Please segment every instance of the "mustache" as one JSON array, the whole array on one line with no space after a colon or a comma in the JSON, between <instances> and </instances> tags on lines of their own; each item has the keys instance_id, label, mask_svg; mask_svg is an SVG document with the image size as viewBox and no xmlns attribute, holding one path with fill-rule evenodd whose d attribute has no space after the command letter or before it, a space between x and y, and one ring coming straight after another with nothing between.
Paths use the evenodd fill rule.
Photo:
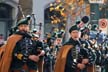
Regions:
<instances>
[{"instance_id":1,"label":"mustache","mask_svg":"<svg viewBox=\"0 0 108 72\"><path fill-rule=\"evenodd\" d=\"M28 31L25 30L20 30L20 32L24 33Z\"/></svg>"}]
</instances>

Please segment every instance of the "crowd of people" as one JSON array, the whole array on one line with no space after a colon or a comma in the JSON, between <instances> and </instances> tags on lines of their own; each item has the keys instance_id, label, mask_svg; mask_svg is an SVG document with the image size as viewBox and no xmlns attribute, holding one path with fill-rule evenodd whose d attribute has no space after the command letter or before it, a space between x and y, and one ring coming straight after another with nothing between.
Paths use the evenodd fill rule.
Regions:
<instances>
[{"instance_id":1,"label":"crowd of people","mask_svg":"<svg viewBox=\"0 0 108 72\"><path fill-rule=\"evenodd\" d=\"M76 24L73 24L71 28L69 30L70 37L68 41L64 43L63 41L64 33L66 32L60 31L59 33L55 33L52 35L49 33L45 35L47 36L43 39L45 40L40 40L40 36L37 30L35 29L34 28L32 32L30 32L29 23L30 18L24 18L26 19L22 19L19 21L18 22L14 32L11 32L5 44L2 44L0 48L0 72L41 72L108 72L108 36L103 33L102 32L101 30L93 31L91 29L84 26L83 26L82 22L76 22ZM82 19L83 23L86 23L88 19L87 17L86 17Z\"/></svg>"}]
</instances>

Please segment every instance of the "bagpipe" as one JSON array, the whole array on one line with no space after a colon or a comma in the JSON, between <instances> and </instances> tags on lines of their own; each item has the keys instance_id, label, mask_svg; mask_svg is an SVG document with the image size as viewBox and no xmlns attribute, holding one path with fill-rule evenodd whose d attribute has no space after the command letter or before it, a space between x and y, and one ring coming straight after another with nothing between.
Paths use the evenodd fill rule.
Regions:
<instances>
[{"instance_id":1,"label":"bagpipe","mask_svg":"<svg viewBox=\"0 0 108 72\"><path fill-rule=\"evenodd\" d=\"M86 58L87 58L91 61L89 61L89 64L94 64L96 55L95 56L94 49L92 49L91 46L89 46L90 48L86 48L84 43L80 43L81 50L79 54L79 56L80 54L79 59L81 63L81 59ZM91 25L87 22L89 22L89 17L87 16L83 16L85 17L82 17L81 21L76 22L77 26L80 28L81 34L81 38L83 34L88 33L90 34L91 27L90 29L89 25ZM97 33L97 35L98 35L98 34ZM90 59L90 58L91 58L92 59Z\"/></svg>"},{"instance_id":2,"label":"bagpipe","mask_svg":"<svg viewBox=\"0 0 108 72\"><path fill-rule=\"evenodd\" d=\"M87 59L89 54L88 55L88 51L87 48L84 47L84 43L80 40L78 40L79 44L80 50L78 54L78 62L81 63L82 61L82 59Z\"/></svg>"},{"instance_id":3,"label":"bagpipe","mask_svg":"<svg viewBox=\"0 0 108 72\"><path fill-rule=\"evenodd\" d=\"M80 29L81 33L81 34L90 32L90 28L87 26L90 24L86 24L89 22L89 17L87 16L85 16L81 18L81 21L77 21L76 24L79 29ZM83 58L84 59L88 59L89 54L87 49L84 47L82 41L81 43L79 39L79 45L80 43L79 48L80 46L80 50L81 51L77 52L78 56L77 54L75 60L76 58L78 63L82 63ZM77 69L77 72L81 72L81 70L79 69ZM74 52L73 54L75 54ZM76 49L76 51L77 51L77 50Z\"/></svg>"},{"instance_id":4,"label":"bagpipe","mask_svg":"<svg viewBox=\"0 0 108 72\"><path fill-rule=\"evenodd\" d=\"M87 65L87 63L83 63L83 58L84 59L88 59L88 51L83 45L83 43L80 38L79 40L76 41L78 41L78 45L75 46L75 48L73 48L73 52L72 53L74 61L78 63L82 63L82 64ZM78 68L77 67L77 71L75 72L81 72L82 70ZM74 51L74 49L75 49L75 50Z\"/></svg>"},{"instance_id":5,"label":"bagpipe","mask_svg":"<svg viewBox=\"0 0 108 72\"><path fill-rule=\"evenodd\" d=\"M106 37L100 45L100 46L102 49L101 48L102 53L101 56L102 60L101 61L101 65L104 65L108 63L108 51L107 46L104 45L107 45L108 37L107 35Z\"/></svg>"},{"instance_id":6,"label":"bagpipe","mask_svg":"<svg viewBox=\"0 0 108 72\"><path fill-rule=\"evenodd\" d=\"M101 31L100 29L95 36L94 40L95 40L94 44L92 44L92 48L95 52L94 51L95 57L95 65L100 65L100 66L104 64L105 60L104 55L105 57L104 51L105 47L104 49L104 44L106 44L106 42L108 39L107 35L106 38L105 38L100 42L97 41L100 39Z\"/></svg>"},{"instance_id":7,"label":"bagpipe","mask_svg":"<svg viewBox=\"0 0 108 72\"><path fill-rule=\"evenodd\" d=\"M85 16L81 18L81 21L77 21L76 23L77 27L79 27L82 33L85 32L89 31L89 26L88 28L89 24L87 24L89 21L89 17L87 16Z\"/></svg>"},{"instance_id":8,"label":"bagpipe","mask_svg":"<svg viewBox=\"0 0 108 72\"><path fill-rule=\"evenodd\" d=\"M35 23L35 19L34 14L29 15L25 16L22 10L22 9L21 5L18 5L18 9L22 16L20 20L17 18L17 21L15 25L17 25L10 28L12 29L9 29L10 34L9 35L9 36L13 34L18 31L18 25L17 27L18 22L21 22L19 21L24 20L28 22L28 24L30 24L30 20L33 19L34 21L34 25L37 25ZM41 29L41 28L40 27L40 29Z\"/></svg>"}]
</instances>

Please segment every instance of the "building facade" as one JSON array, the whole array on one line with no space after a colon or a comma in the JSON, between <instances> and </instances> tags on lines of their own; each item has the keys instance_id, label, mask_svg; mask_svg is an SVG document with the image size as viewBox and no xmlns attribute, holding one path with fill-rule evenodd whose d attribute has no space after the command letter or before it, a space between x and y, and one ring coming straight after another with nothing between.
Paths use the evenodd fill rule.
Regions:
<instances>
[{"instance_id":1,"label":"building facade","mask_svg":"<svg viewBox=\"0 0 108 72\"><path fill-rule=\"evenodd\" d=\"M44 31L45 29L44 29L45 22L44 22L45 18L44 18L44 12L45 12L45 10L49 4L50 3L54 2L55 0L33 0L33 13L35 17L35 24L34 24L34 22L33 22L32 30L33 28L36 28L37 30L41 32L41 35L40 35L41 39L43 39L45 34L44 34ZM40 28L40 22L42 24ZM35 25L35 26L34 26ZM46 28L47 29L47 28Z\"/></svg>"},{"instance_id":2,"label":"building facade","mask_svg":"<svg viewBox=\"0 0 108 72\"><path fill-rule=\"evenodd\" d=\"M33 3L32 5L32 0L0 0L0 34L2 34L3 35L5 40L6 40L10 32L9 32L11 28L16 26L17 23L16 23L18 19L22 18L23 16L24 14L24 16L28 15L32 13L32 7Z\"/></svg>"},{"instance_id":3,"label":"building facade","mask_svg":"<svg viewBox=\"0 0 108 72\"><path fill-rule=\"evenodd\" d=\"M12 27L17 19L17 12L18 12L17 8L19 0L0 0L0 35L1 33L4 37L4 39L6 39L9 33L10 28Z\"/></svg>"}]
</instances>

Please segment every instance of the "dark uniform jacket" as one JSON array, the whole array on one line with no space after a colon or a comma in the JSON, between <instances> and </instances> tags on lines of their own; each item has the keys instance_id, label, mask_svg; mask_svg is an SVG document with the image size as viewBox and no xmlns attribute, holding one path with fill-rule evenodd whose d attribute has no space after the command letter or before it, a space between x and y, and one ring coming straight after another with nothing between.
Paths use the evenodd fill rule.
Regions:
<instances>
[{"instance_id":1,"label":"dark uniform jacket","mask_svg":"<svg viewBox=\"0 0 108 72\"><path fill-rule=\"evenodd\" d=\"M37 40L32 40L33 44L33 46L36 50L37 51L36 55L39 55L40 54L43 49L44 51L43 44L41 41ZM43 56L40 56L40 59L43 59Z\"/></svg>"},{"instance_id":2,"label":"dark uniform jacket","mask_svg":"<svg viewBox=\"0 0 108 72\"><path fill-rule=\"evenodd\" d=\"M66 42L60 50L60 52L58 55L57 59L55 66L55 72L60 72L58 71L67 72L80 72L80 69L77 68L77 64L82 62L82 59L87 58L88 54L87 55L86 49L85 51L82 47L81 49L80 42L78 41L76 41L71 38L70 38L68 42ZM64 63L61 64L63 66L63 65L62 64L64 64L64 66L64 67L60 68L62 69L56 67L60 67L59 66L57 63L59 63L59 59L60 61L60 63L61 63L63 58L62 58L62 56L66 56L67 57L63 57L66 58L65 63ZM63 54L61 55L60 53L61 53ZM70 47L72 48L69 48Z\"/></svg>"},{"instance_id":3,"label":"dark uniform jacket","mask_svg":"<svg viewBox=\"0 0 108 72\"><path fill-rule=\"evenodd\" d=\"M65 71L63 72L76 72L77 66L77 62L75 62L73 57L73 53L72 52L74 51L72 51L75 47L71 49L70 49L67 55L66 60ZM71 38L65 45L71 45L75 46L79 43Z\"/></svg>"},{"instance_id":4,"label":"dark uniform jacket","mask_svg":"<svg viewBox=\"0 0 108 72\"><path fill-rule=\"evenodd\" d=\"M37 65L36 62L32 61L33 60L28 59L29 55L36 55L37 54L36 47L33 47L33 43L31 39L31 36L27 33L16 32L18 33L15 33L23 36L22 39L17 42L12 54L14 54L12 56L13 60L12 58L11 68L12 70L17 69L21 69L24 64L28 64L27 65L29 69L33 69L36 70L37 69ZM19 58L18 57L19 54L22 55L21 59Z\"/></svg>"},{"instance_id":5,"label":"dark uniform jacket","mask_svg":"<svg viewBox=\"0 0 108 72\"><path fill-rule=\"evenodd\" d=\"M87 56L84 50L79 48L79 47L77 49L77 44L78 46L81 44L79 42L74 40L71 38L70 39L67 43L66 42L63 46L63 48L62 46L57 57L57 60L55 66L55 72L76 72L80 69L77 68L77 63L82 62L77 59L79 58L80 60L79 56L80 56L79 53L81 52L83 53L80 53L85 55L80 55L82 56L80 57L84 56L86 59ZM77 50L78 53L79 52L78 54L73 53L75 52L77 52L73 50Z\"/></svg>"}]
</instances>

